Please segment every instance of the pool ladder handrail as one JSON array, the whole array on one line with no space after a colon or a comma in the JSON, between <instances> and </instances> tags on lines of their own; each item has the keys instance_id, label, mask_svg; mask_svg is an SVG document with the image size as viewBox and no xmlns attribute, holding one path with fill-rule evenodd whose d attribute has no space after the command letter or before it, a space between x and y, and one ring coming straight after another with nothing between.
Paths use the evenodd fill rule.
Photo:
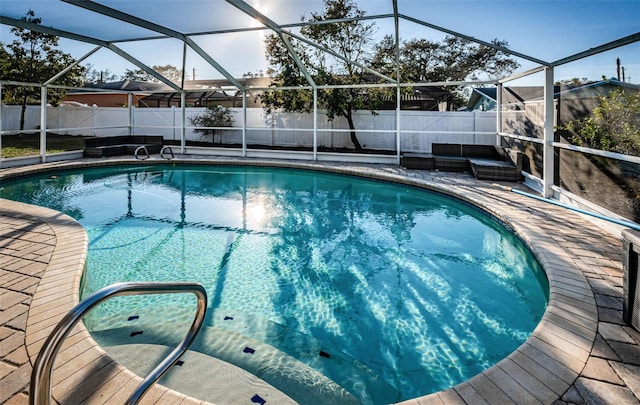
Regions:
<instances>
[{"instance_id":1,"label":"pool ladder handrail","mask_svg":"<svg viewBox=\"0 0 640 405\"><path fill-rule=\"evenodd\" d=\"M163 146L160 152L160 157L167 160L170 160L175 158L175 156L170 146ZM166 155L166 153L169 153L169 155Z\"/></svg>"},{"instance_id":2,"label":"pool ladder handrail","mask_svg":"<svg viewBox=\"0 0 640 405\"><path fill-rule=\"evenodd\" d=\"M134 152L134 158L135 156L136 160L141 160L139 159L145 160L150 158L150 155L146 146L142 145L137 147ZM140 151L144 152L144 155L139 155L139 153Z\"/></svg>"},{"instance_id":3,"label":"pool ladder handrail","mask_svg":"<svg viewBox=\"0 0 640 405\"><path fill-rule=\"evenodd\" d=\"M203 323L207 306L207 294L203 286L197 283L128 282L127 282L110 285L95 292L72 308L57 325L46 340L37 357L31 376L31 385L29 399L30 405L49 405L51 401L52 368L55 358L67 335L87 312L102 302L112 297L145 294L186 293L194 293L197 298L197 310L193 321L184 339L136 388L127 400L125 404L136 404L146 393L178 360L188 349L195 339Z\"/></svg>"}]
</instances>

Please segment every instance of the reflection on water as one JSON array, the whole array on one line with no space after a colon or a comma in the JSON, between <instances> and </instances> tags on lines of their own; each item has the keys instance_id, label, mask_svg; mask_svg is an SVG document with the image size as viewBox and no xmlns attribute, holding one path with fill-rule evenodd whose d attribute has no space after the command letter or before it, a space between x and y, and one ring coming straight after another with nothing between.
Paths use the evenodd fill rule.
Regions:
<instances>
[{"instance_id":1,"label":"reflection on water","mask_svg":"<svg viewBox=\"0 0 640 405\"><path fill-rule=\"evenodd\" d=\"M373 403L396 401L447 388L474 375L505 357L527 338L540 319L546 304L548 287L539 266L521 242L501 226L470 206L422 190L345 176L281 169L189 166L181 168L154 166L146 168L111 168L59 174L54 178L41 177L3 185L0 196L48 206L77 218L86 228L91 238L84 295L119 281L198 281L208 289L211 309L233 311L246 317L244 333L305 361L303 351L292 342L306 341L346 361L330 377L361 400ZM168 309L193 306L185 297L147 296L106 302L86 322L96 329L119 313L138 310L143 305ZM393 394L376 397L364 374L380 376ZM272 339L258 325L277 325L283 333ZM221 329L232 327L210 315L210 324Z\"/></svg>"}]
</instances>

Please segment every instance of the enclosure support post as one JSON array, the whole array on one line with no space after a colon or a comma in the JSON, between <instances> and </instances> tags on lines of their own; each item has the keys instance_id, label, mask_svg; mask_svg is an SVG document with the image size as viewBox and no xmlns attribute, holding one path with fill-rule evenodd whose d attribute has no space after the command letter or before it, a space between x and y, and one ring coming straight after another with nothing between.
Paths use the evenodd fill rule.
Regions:
<instances>
[{"instance_id":1,"label":"enclosure support post","mask_svg":"<svg viewBox=\"0 0 640 405\"><path fill-rule=\"evenodd\" d=\"M186 124L186 94L183 89L181 92L181 97L180 101L181 105L181 126L180 137L181 141L180 146L180 153L185 155L186 139L185 140L186 132L185 128Z\"/></svg>"},{"instance_id":2,"label":"enclosure support post","mask_svg":"<svg viewBox=\"0 0 640 405\"><path fill-rule=\"evenodd\" d=\"M500 146L502 142L501 136L502 130L502 93L503 87L502 83L497 83L496 88L496 133L497 131L496 138L496 146Z\"/></svg>"},{"instance_id":3,"label":"enclosure support post","mask_svg":"<svg viewBox=\"0 0 640 405\"><path fill-rule=\"evenodd\" d=\"M46 134L47 112L47 87L42 85L41 90L41 100L40 123L40 146L41 162L44 163L46 162Z\"/></svg>"},{"instance_id":4,"label":"enclosure support post","mask_svg":"<svg viewBox=\"0 0 640 405\"><path fill-rule=\"evenodd\" d=\"M400 84L401 80L400 73L400 47L399 24L399 17L397 0L393 0L392 3L394 14L394 28L395 46L396 76L397 85L396 90L396 156L397 164L400 164L401 158L400 121L401 105L401 93Z\"/></svg>"},{"instance_id":5,"label":"enclosure support post","mask_svg":"<svg viewBox=\"0 0 640 405\"><path fill-rule=\"evenodd\" d=\"M135 135L134 134L134 121L133 100L133 95L130 91L127 95L127 101L129 117L129 130L128 132L129 136Z\"/></svg>"},{"instance_id":6,"label":"enclosure support post","mask_svg":"<svg viewBox=\"0 0 640 405\"><path fill-rule=\"evenodd\" d=\"M318 148L317 131L317 87L314 86L313 91L313 161L317 160L317 149Z\"/></svg>"},{"instance_id":7,"label":"enclosure support post","mask_svg":"<svg viewBox=\"0 0 640 405\"><path fill-rule=\"evenodd\" d=\"M554 194L552 189L555 169L554 164L554 148L552 145L554 141L554 71L553 67L545 67L545 74L544 97L544 132L543 155L543 196L548 199Z\"/></svg>"},{"instance_id":8,"label":"enclosure support post","mask_svg":"<svg viewBox=\"0 0 640 405\"><path fill-rule=\"evenodd\" d=\"M246 90L243 90L242 97L242 104L243 120L242 133L242 156L246 158L247 152L246 136L247 120L247 102L246 104L247 99L246 98L247 94Z\"/></svg>"},{"instance_id":9,"label":"enclosure support post","mask_svg":"<svg viewBox=\"0 0 640 405\"><path fill-rule=\"evenodd\" d=\"M1 162L2 160L1 152L2 150L2 111L3 109L2 104L3 106L1 99L2 101L2 85L0 82L0 169L2 166Z\"/></svg>"},{"instance_id":10,"label":"enclosure support post","mask_svg":"<svg viewBox=\"0 0 640 405\"><path fill-rule=\"evenodd\" d=\"M176 131L176 106L174 105L171 106L172 127L172 140L175 141Z\"/></svg>"},{"instance_id":11,"label":"enclosure support post","mask_svg":"<svg viewBox=\"0 0 640 405\"><path fill-rule=\"evenodd\" d=\"M63 121L62 116L63 118L63 108L62 104L59 104L57 110L57 127L55 127L59 129L62 128Z\"/></svg>"},{"instance_id":12,"label":"enclosure support post","mask_svg":"<svg viewBox=\"0 0 640 405\"><path fill-rule=\"evenodd\" d=\"M400 127L401 123L401 95L400 86L397 86L396 91L396 97L397 101L396 106L396 149L397 153L396 156L397 164L400 164L401 156L401 139L400 137L401 131Z\"/></svg>"},{"instance_id":13,"label":"enclosure support post","mask_svg":"<svg viewBox=\"0 0 640 405\"><path fill-rule=\"evenodd\" d=\"M93 104L92 107L92 136L96 137L97 118L97 108L98 108L96 104Z\"/></svg>"}]
</instances>

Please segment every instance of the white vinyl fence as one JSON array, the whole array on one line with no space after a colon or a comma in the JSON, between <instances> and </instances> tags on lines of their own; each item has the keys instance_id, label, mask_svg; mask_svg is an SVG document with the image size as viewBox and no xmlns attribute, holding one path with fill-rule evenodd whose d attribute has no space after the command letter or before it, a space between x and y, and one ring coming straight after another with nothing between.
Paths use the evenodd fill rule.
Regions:
<instances>
[{"instance_id":1,"label":"white vinyl fence","mask_svg":"<svg viewBox=\"0 0 640 405\"><path fill-rule=\"evenodd\" d=\"M162 135L165 139L179 141L182 122L182 114L180 108L134 108L130 117L129 109L116 107L99 107L61 106L47 108L47 131L59 134L106 137L132 134L141 135ZM496 144L496 112L454 112L402 111L400 117L400 147L402 152L431 152L431 143L459 143ZM247 109L246 138L247 144L286 147L313 147L313 114L280 112L268 114L261 108ZM364 148L372 150L396 150L396 111L380 111L374 115L367 111L358 111L353 115L358 139ZM205 108L186 108L185 139L191 141L212 141L219 144L242 144L243 112L242 108L232 108L233 127L215 130L215 138L195 131L187 118L205 112ZM319 111L317 120L318 146L332 148L352 148L347 120L339 117L330 122L323 111ZM19 128L20 106L2 106L2 133L15 133ZM27 110L25 130L37 130L40 125L39 106L29 106Z\"/></svg>"}]
</instances>

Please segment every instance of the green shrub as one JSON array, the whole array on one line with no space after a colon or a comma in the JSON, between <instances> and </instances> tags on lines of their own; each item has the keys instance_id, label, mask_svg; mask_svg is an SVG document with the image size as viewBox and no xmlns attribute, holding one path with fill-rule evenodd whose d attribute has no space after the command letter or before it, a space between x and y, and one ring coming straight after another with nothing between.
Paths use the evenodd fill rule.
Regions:
<instances>
[{"instance_id":1,"label":"green shrub","mask_svg":"<svg viewBox=\"0 0 640 405\"><path fill-rule=\"evenodd\" d=\"M215 138L216 130L220 127L231 127L234 121L229 108L218 105L213 106L207 106L207 110L203 113L188 118L191 125L195 127L194 131L202 133L202 137L206 138L207 136L211 135L211 142L215 143Z\"/></svg>"},{"instance_id":2,"label":"green shrub","mask_svg":"<svg viewBox=\"0 0 640 405\"><path fill-rule=\"evenodd\" d=\"M570 140L574 144L582 146L636 156L640 156L640 93L627 94L622 89L617 89L605 96L598 96L599 103L590 116L569 123L563 128L574 132Z\"/></svg>"}]
</instances>

